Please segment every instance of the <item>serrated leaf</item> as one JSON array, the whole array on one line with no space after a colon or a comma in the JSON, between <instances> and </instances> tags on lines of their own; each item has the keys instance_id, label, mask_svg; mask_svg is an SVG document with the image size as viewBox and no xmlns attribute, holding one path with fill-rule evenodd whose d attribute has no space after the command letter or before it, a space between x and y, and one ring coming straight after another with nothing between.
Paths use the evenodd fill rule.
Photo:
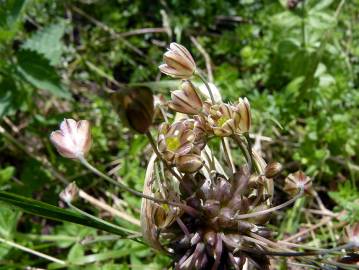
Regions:
<instances>
[{"instance_id":1,"label":"serrated leaf","mask_svg":"<svg viewBox=\"0 0 359 270\"><path fill-rule=\"evenodd\" d=\"M61 55L63 51L63 43L60 41L65 31L65 22L61 20L61 22L48 26L38 31L34 34L23 44L22 48L30 50L35 51L43 55L47 59L49 60L51 65L55 65L59 64Z\"/></svg>"},{"instance_id":2,"label":"serrated leaf","mask_svg":"<svg viewBox=\"0 0 359 270\"><path fill-rule=\"evenodd\" d=\"M38 89L46 90L59 97L70 98L70 94L67 88L62 85L60 78L53 67L50 65L49 60L40 54L34 51L32 51L25 49L21 49L17 54L18 65L16 67L21 76L28 82Z\"/></svg>"},{"instance_id":3,"label":"serrated leaf","mask_svg":"<svg viewBox=\"0 0 359 270\"><path fill-rule=\"evenodd\" d=\"M11 76L4 76L3 80L0 83L0 119L5 116L9 114L15 110L23 103L25 99L23 97L22 93L18 90L14 80Z\"/></svg>"}]
</instances>

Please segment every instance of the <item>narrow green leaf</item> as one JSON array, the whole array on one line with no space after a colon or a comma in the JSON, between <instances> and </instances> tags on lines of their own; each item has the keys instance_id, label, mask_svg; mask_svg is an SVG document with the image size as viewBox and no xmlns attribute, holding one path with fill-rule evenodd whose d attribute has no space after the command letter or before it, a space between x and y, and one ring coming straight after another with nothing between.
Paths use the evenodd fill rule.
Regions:
<instances>
[{"instance_id":1,"label":"narrow green leaf","mask_svg":"<svg viewBox=\"0 0 359 270\"><path fill-rule=\"evenodd\" d=\"M115 228L116 227L108 226L99 222L97 222L75 212L65 209L60 208L52 205L29 198L21 196L7 192L0 191L0 200L9 204L17 207L28 213L35 215L41 216L50 219L60 221L66 221L90 227L109 232L115 234L125 236L124 232Z\"/></svg>"}]
</instances>

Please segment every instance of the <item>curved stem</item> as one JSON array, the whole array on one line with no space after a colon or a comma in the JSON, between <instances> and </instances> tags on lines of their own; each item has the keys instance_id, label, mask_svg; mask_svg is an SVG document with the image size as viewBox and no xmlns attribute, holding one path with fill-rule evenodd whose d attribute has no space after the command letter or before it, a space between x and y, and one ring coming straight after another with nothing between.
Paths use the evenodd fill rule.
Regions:
<instances>
[{"instance_id":1,"label":"curved stem","mask_svg":"<svg viewBox=\"0 0 359 270\"><path fill-rule=\"evenodd\" d=\"M226 143L224 138L221 138L222 147L224 151L225 156L228 164L231 169L233 174L235 173L235 167L231 159L229 150Z\"/></svg>"},{"instance_id":2,"label":"curved stem","mask_svg":"<svg viewBox=\"0 0 359 270\"><path fill-rule=\"evenodd\" d=\"M165 165L166 169L168 169L174 177L176 177L179 182L181 182L181 178L167 162L163 158L159 151L151 134L148 130L146 133L146 135L149 140L152 147L152 148L157 156L163 163Z\"/></svg>"},{"instance_id":3,"label":"curved stem","mask_svg":"<svg viewBox=\"0 0 359 270\"><path fill-rule=\"evenodd\" d=\"M204 77L198 72L196 72L196 74L201 80L205 85L209 93L212 103L215 104L215 100L211 89L210 90L210 85L209 87L208 83Z\"/></svg>"},{"instance_id":4,"label":"curved stem","mask_svg":"<svg viewBox=\"0 0 359 270\"><path fill-rule=\"evenodd\" d=\"M294 202L303 195L304 191L304 188L301 188L297 195L295 196L291 199L284 203L271 208L256 212L246 214L238 215L234 218L235 220L242 219L253 218L262 215L270 213L274 211L276 211L285 207L293 203Z\"/></svg>"},{"instance_id":5,"label":"curved stem","mask_svg":"<svg viewBox=\"0 0 359 270\"><path fill-rule=\"evenodd\" d=\"M247 147L249 155L250 163L251 167L250 165L250 173L252 173L253 166L254 162L252 152L252 147L249 135L249 132L245 132L247 133L244 133L244 135L246 139L247 143Z\"/></svg>"},{"instance_id":6,"label":"curved stem","mask_svg":"<svg viewBox=\"0 0 359 270\"><path fill-rule=\"evenodd\" d=\"M342 250L343 249L349 249L353 248L353 243L349 243L335 248L322 250L315 250L302 252L288 251L272 251L266 250L239 248L238 250L246 251L260 255L280 256L291 257L311 256L324 255Z\"/></svg>"},{"instance_id":7,"label":"curved stem","mask_svg":"<svg viewBox=\"0 0 359 270\"><path fill-rule=\"evenodd\" d=\"M42 258L61 265L66 265L66 262L64 261L48 255L34 250L21 245L11 241L1 238L0 239L0 243L13 247L26 252Z\"/></svg>"},{"instance_id":8,"label":"curved stem","mask_svg":"<svg viewBox=\"0 0 359 270\"><path fill-rule=\"evenodd\" d=\"M181 203L171 202L170 202L166 200L159 199L143 194L143 193L128 187L120 182L116 181L110 177L100 171L94 167L83 157L78 157L79 161L87 168L95 174L99 176L109 182L113 184L118 186L124 190L138 197L144 198L155 202L161 204L166 204L178 207L182 209L189 214L193 216L198 216L199 212L195 209L187 205Z\"/></svg>"}]
</instances>

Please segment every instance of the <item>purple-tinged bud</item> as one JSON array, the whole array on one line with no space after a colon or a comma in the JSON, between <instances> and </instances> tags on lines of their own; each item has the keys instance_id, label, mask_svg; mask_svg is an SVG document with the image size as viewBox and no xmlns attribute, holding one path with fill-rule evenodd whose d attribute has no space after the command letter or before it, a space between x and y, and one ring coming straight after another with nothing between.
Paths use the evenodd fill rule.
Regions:
<instances>
[{"instance_id":1,"label":"purple-tinged bud","mask_svg":"<svg viewBox=\"0 0 359 270\"><path fill-rule=\"evenodd\" d=\"M86 155L90 149L92 140L91 139L90 125L89 121L85 120L81 120L77 122L72 119L64 119L60 125L60 130L53 131L50 135L50 139L52 143L56 148L60 155L67 158L76 159L80 158Z\"/></svg>"},{"instance_id":2,"label":"purple-tinged bud","mask_svg":"<svg viewBox=\"0 0 359 270\"><path fill-rule=\"evenodd\" d=\"M218 215L220 208L220 202L215 200L206 200L206 202L204 204L203 208L206 214L211 217L214 217Z\"/></svg>"}]
</instances>

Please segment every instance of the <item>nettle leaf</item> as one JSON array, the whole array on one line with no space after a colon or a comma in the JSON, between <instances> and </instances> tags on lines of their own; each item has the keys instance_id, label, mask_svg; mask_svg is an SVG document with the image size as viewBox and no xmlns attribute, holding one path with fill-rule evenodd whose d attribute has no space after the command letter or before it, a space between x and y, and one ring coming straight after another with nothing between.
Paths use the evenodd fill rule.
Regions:
<instances>
[{"instance_id":1,"label":"nettle leaf","mask_svg":"<svg viewBox=\"0 0 359 270\"><path fill-rule=\"evenodd\" d=\"M18 20L25 5L26 1L27 0L8 0L4 1L0 1L0 40L6 40L11 39L12 36L16 33Z\"/></svg>"},{"instance_id":2,"label":"nettle leaf","mask_svg":"<svg viewBox=\"0 0 359 270\"><path fill-rule=\"evenodd\" d=\"M10 114L14 111L19 108L24 101L24 93L20 91L19 90L14 80L11 76L4 76L4 77L0 82L0 118Z\"/></svg>"},{"instance_id":3,"label":"nettle leaf","mask_svg":"<svg viewBox=\"0 0 359 270\"><path fill-rule=\"evenodd\" d=\"M70 98L71 96L67 88L62 84L59 76L56 72L54 68L50 64L49 60L37 52L26 49L21 49L17 54L18 65L16 67L21 76L28 82L38 89L46 90L59 97Z\"/></svg>"},{"instance_id":4,"label":"nettle leaf","mask_svg":"<svg viewBox=\"0 0 359 270\"><path fill-rule=\"evenodd\" d=\"M62 44L61 39L65 31L65 21L61 21L61 22L54 24L48 26L38 31L34 34L23 44L22 48L30 50L35 51L43 55L47 59L49 60L51 65L58 65L60 62L61 55L63 51L64 47L63 42Z\"/></svg>"}]
</instances>

